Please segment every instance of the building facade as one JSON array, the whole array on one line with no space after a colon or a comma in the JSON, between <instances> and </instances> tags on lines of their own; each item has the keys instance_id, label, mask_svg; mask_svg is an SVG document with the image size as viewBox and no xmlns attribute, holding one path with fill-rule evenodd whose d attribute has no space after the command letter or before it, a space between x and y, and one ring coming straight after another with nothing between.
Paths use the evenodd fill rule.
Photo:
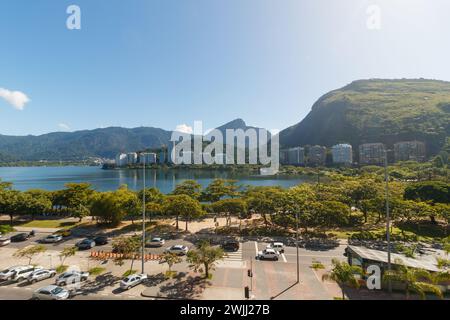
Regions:
<instances>
[{"instance_id":1,"label":"building facade","mask_svg":"<svg viewBox=\"0 0 450 320\"><path fill-rule=\"evenodd\" d=\"M144 164L155 164L157 159L156 153L140 153L139 156L139 163Z\"/></svg>"},{"instance_id":2,"label":"building facade","mask_svg":"<svg viewBox=\"0 0 450 320\"><path fill-rule=\"evenodd\" d=\"M332 158L334 164L345 164L349 165L353 163L353 153L352 146L349 144L338 144L336 145L335 145L331 148Z\"/></svg>"},{"instance_id":3,"label":"building facade","mask_svg":"<svg viewBox=\"0 0 450 320\"><path fill-rule=\"evenodd\" d=\"M304 148L300 147L296 147L292 148L289 148L286 153L285 157L287 157L287 164L292 165L304 165L305 163L305 155Z\"/></svg>"},{"instance_id":4,"label":"building facade","mask_svg":"<svg viewBox=\"0 0 450 320\"><path fill-rule=\"evenodd\" d=\"M121 167L127 165L127 155L123 153L120 153L116 155L115 160L115 164L117 167Z\"/></svg>"},{"instance_id":5,"label":"building facade","mask_svg":"<svg viewBox=\"0 0 450 320\"><path fill-rule=\"evenodd\" d=\"M131 153L127 153L127 164L129 165L136 164L138 161L138 156L136 152L129 152Z\"/></svg>"},{"instance_id":6,"label":"building facade","mask_svg":"<svg viewBox=\"0 0 450 320\"><path fill-rule=\"evenodd\" d=\"M309 148L308 159L308 164L313 165L325 165L326 159L327 148L323 146L316 145Z\"/></svg>"},{"instance_id":7,"label":"building facade","mask_svg":"<svg viewBox=\"0 0 450 320\"><path fill-rule=\"evenodd\" d=\"M366 143L368 144L363 144L359 146L359 163L362 165L381 165L384 163L385 159L385 148L384 144L380 143Z\"/></svg>"},{"instance_id":8,"label":"building facade","mask_svg":"<svg viewBox=\"0 0 450 320\"><path fill-rule=\"evenodd\" d=\"M424 142L416 141L405 141L399 142L394 144L394 153L395 161L406 161L411 160L420 162L425 161L426 157L426 147Z\"/></svg>"}]
</instances>

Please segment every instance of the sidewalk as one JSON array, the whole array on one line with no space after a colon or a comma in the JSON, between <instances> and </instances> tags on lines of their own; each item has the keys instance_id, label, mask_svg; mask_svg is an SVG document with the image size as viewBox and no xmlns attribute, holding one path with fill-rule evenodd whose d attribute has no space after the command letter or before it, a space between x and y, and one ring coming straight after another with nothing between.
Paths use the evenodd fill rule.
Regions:
<instances>
[{"instance_id":1,"label":"sidewalk","mask_svg":"<svg viewBox=\"0 0 450 320\"><path fill-rule=\"evenodd\" d=\"M19 232L30 232L33 230L38 233L47 233L51 234L56 232L57 231L62 229L60 228L45 228L27 227L23 227L18 226L14 227L14 229Z\"/></svg>"}]
</instances>

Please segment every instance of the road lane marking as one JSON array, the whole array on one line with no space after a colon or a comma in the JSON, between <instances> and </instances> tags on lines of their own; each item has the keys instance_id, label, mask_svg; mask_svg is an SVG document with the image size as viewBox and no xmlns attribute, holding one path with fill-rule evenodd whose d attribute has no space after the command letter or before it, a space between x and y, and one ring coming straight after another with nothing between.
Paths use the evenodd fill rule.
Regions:
<instances>
[{"instance_id":1,"label":"road lane marking","mask_svg":"<svg viewBox=\"0 0 450 320\"><path fill-rule=\"evenodd\" d=\"M282 253L281 256L282 257L284 262L287 263L287 260L284 253Z\"/></svg>"},{"instance_id":2,"label":"road lane marking","mask_svg":"<svg viewBox=\"0 0 450 320\"><path fill-rule=\"evenodd\" d=\"M258 254L258 245L256 241L254 241L255 249L256 253L256 257Z\"/></svg>"}]
</instances>

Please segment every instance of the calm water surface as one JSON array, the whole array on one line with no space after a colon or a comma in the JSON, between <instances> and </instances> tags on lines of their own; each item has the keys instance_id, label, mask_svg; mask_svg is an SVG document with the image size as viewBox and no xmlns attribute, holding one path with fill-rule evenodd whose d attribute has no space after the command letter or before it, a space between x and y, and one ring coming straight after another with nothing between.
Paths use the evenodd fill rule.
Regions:
<instances>
[{"instance_id":1,"label":"calm water surface","mask_svg":"<svg viewBox=\"0 0 450 320\"><path fill-rule=\"evenodd\" d=\"M129 188L137 190L142 188L143 182L143 174L142 170L125 169L111 170L103 170L99 167L88 167L71 166L67 167L4 167L0 168L0 180L5 181L12 182L17 190L39 189L56 190L64 188L64 183L79 182L87 182L92 184L96 190L101 191L116 190L121 184L127 184ZM284 187L290 187L301 183L309 179L308 177L296 176L274 176L266 177L240 173L234 173L223 171L195 170L181 169L177 170L149 169L146 172L146 183L147 187L156 187L165 193L171 192L176 184L188 179L192 179L196 180L204 187L208 185L214 178L222 178L238 180L238 184L243 185L268 186L273 186L278 185Z\"/></svg>"}]
</instances>

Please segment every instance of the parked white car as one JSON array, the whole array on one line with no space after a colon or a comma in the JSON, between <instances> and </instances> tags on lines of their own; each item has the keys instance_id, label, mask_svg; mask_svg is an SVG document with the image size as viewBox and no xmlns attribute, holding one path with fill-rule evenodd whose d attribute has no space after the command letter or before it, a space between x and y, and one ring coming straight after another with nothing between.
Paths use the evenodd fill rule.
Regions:
<instances>
[{"instance_id":1,"label":"parked white car","mask_svg":"<svg viewBox=\"0 0 450 320\"><path fill-rule=\"evenodd\" d=\"M49 235L41 240L41 242L46 243L56 243L62 241L63 237L61 235L51 234L53 235Z\"/></svg>"},{"instance_id":2,"label":"parked white car","mask_svg":"<svg viewBox=\"0 0 450 320\"><path fill-rule=\"evenodd\" d=\"M145 274L132 274L134 275L130 275L123 279L120 283L120 288L124 290L127 290L143 282L148 276Z\"/></svg>"},{"instance_id":3,"label":"parked white car","mask_svg":"<svg viewBox=\"0 0 450 320\"><path fill-rule=\"evenodd\" d=\"M21 282L25 280L34 272L38 270L42 270L44 268L41 266L35 266L30 265L26 266L20 267L16 269L14 274L11 280L18 282Z\"/></svg>"},{"instance_id":4,"label":"parked white car","mask_svg":"<svg viewBox=\"0 0 450 320\"><path fill-rule=\"evenodd\" d=\"M279 252L280 253L284 253L284 244L281 242L275 242L266 246L267 249L273 249Z\"/></svg>"},{"instance_id":5,"label":"parked white car","mask_svg":"<svg viewBox=\"0 0 450 320\"><path fill-rule=\"evenodd\" d=\"M72 271L68 271L63 273L56 278L55 283L58 286L64 286L68 284L73 284L81 281L85 281L89 278L89 273L87 272Z\"/></svg>"},{"instance_id":6,"label":"parked white car","mask_svg":"<svg viewBox=\"0 0 450 320\"><path fill-rule=\"evenodd\" d=\"M181 245L175 245L166 249L165 252L173 253L179 255L185 255L187 254L189 250L187 246Z\"/></svg>"},{"instance_id":7,"label":"parked white car","mask_svg":"<svg viewBox=\"0 0 450 320\"><path fill-rule=\"evenodd\" d=\"M279 258L279 253L273 249L267 249L267 248L262 251L259 251L257 257L258 259L265 260L272 260L277 261Z\"/></svg>"},{"instance_id":8,"label":"parked white car","mask_svg":"<svg viewBox=\"0 0 450 320\"><path fill-rule=\"evenodd\" d=\"M11 243L11 240L8 238L4 237L0 237L0 247L5 246Z\"/></svg>"},{"instance_id":9,"label":"parked white car","mask_svg":"<svg viewBox=\"0 0 450 320\"><path fill-rule=\"evenodd\" d=\"M28 282L33 283L56 276L56 271L52 269L40 269L42 270L37 270L31 273L28 277Z\"/></svg>"},{"instance_id":10,"label":"parked white car","mask_svg":"<svg viewBox=\"0 0 450 320\"><path fill-rule=\"evenodd\" d=\"M63 288L57 286L51 285L35 290L33 293L32 299L43 300L64 300L68 299L70 295L69 291Z\"/></svg>"},{"instance_id":11,"label":"parked white car","mask_svg":"<svg viewBox=\"0 0 450 320\"><path fill-rule=\"evenodd\" d=\"M24 267L25 266L14 266L0 272L0 280L7 281L11 281L13 278L17 270L18 270Z\"/></svg>"},{"instance_id":12,"label":"parked white car","mask_svg":"<svg viewBox=\"0 0 450 320\"><path fill-rule=\"evenodd\" d=\"M152 247L160 247L164 245L165 244L165 240L159 237L154 237L156 238L153 238L145 244L147 245L145 246Z\"/></svg>"}]
</instances>

